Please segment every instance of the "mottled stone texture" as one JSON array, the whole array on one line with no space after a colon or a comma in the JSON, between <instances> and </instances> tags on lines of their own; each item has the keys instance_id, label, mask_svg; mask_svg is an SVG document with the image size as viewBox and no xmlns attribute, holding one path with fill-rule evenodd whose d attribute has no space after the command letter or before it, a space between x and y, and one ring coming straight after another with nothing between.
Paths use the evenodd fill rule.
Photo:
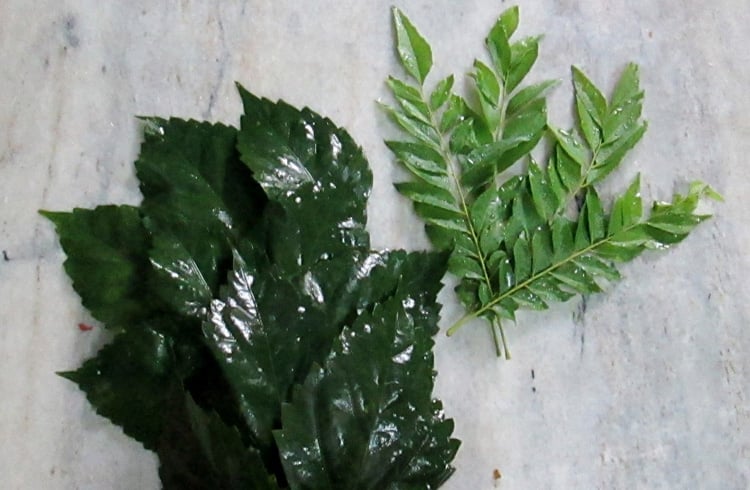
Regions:
<instances>
[{"instance_id":1,"label":"mottled stone texture","mask_svg":"<svg viewBox=\"0 0 750 490\"><path fill-rule=\"evenodd\" d=\"M750 108L750 3L736 0L520 0L523 34L545 33L540 59L530 78L561 78L564 82L551 97L550 118L565 127L571 121L570 63L579 64L597 83L609 88L627 60L641 65L649 132L621 170L613 175L603 194L610 196L640 171L646 198L666 198L696 177L710 183L726 196L726 203L705 208L717 215L672 252L647 255L624 268L625 279L603 295L575 301L541 314L521 314L509 333L514 359L508 362L495 359L488 332L479 325L468 326L454 338L437 340L438 390L463 442L448 489L694 488L739 489L750 487L750 331L746 328L749 272ZM90 322L61 267L63 256L50 225L35 213L38 208L61 209L111 202L138 203L139 195L132 165L140 140L135 115L171 115L238 123L240 104L232 82L239 81L256 93L315 108L349 129L368 154L376 176L369 221L375 247L426 247L420 224L390 183L402 177L380 140L395 133L373 101L386 95L383 78L399 71L392 47L388 1L237 1L124 2L3 0L0 4L0 357L0 485L2 489L157 489L156 459L94 413L74 386L53 374L74 367L106 341L98 329L81 333L76 324ZM474 56L483 56L483 37L506 1L403 0L397 3L433 42L437 74L468 72ZM445 288L445 325L460 315L449 288ZM495 468L503 475L499 484L492 479Z\"/></svg>"}]
</instances>

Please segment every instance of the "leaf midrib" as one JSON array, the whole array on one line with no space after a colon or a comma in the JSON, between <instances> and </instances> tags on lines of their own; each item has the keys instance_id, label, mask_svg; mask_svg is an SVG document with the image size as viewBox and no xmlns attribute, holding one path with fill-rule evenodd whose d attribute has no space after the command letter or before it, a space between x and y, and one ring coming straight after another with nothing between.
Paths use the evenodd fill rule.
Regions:
<instances>
[{"instance_id":1,"label":"leaf midrib","mask_svg":"<svg viewBox=\"0 0 750 490\"><path fill-rule=\"evenodd\" d=\"M448 329L447 334L449 336L453 335L466 321L478 317L489 310L503 300L512 296L527 287L532 283L548 274L552 274L556 270L565 265L605 244L611 243L613 238L618 234L629 231L645 223L640 221L621 229L616 233L608 236L584 248L573 253L564 259L533 275L504 292L474 312L463 317L456 322Z\"/></svg>"},{"instance_id":2,"label":"leaf midrib","mask_svg":"<svg viewBox=\"0 0 750 490\"><path fill-rule=\"evenodd\" d=\"M461 187L460 182L455 172L454 161L444 134L439 129L435 116L434 110L427 104L430 119L430 123L433 129L438 135L440 147L439 151L445 162L448 173L454 185L454 198L458 197L460 210L476 252L476 256L481 266L485 283L492 293L492 285L489 276L486 263L483 256L476 231L472 222L465 196ZM420 96L426 104L426 99L422 87L420 87Z\"/></svg>"}]
</instances>

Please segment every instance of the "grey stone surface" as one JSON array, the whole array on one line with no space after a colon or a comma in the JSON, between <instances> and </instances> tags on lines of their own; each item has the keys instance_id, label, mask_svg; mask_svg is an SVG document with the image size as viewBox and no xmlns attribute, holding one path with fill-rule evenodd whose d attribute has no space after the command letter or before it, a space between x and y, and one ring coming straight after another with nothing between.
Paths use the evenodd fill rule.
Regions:
<instances>
[{"instance_id":1,"label":"grey stone surface","mask_svg":"<svg viewBox=\"0 0 750 490\"><path fill-rule=\"evenodd\" d=\"M570 64L581 65L598 84L610 88L627 60L640 64L649 132L605 190L610 196L640 171L646 198L664 199L693 179L706 180L726 196L726 203L706 206L717 215L680 246L665 254L649 254L624 267L625 279L601 295L559 306L545 313L522 314L509 333L514 360L495 360L488 333L479 325L468 326L455 337L437 339L438 390L463 442L448 489L692 488L739 489L750 487L750 374L748 318L750 147L750 3L740 0L520 0L523 34L546 33L533 79L561 78L564 82L551 97L550 119L565 127L571 116ZM348 128L367 153L376 175L370 209L370 229L375 247L425 248L427 242L406 201L395 193L390 183L402 177L381 142L394 132L373 100L388 97L382 80L398 69L392 46L388 1L355 1L133 2L3 0L0 9L0 245L7 258L0 265L0 489L157 489L156 459L91 410L82 394L53 372L75 367L107 340L96 330L83 334L75 326L80 321L90 322L62 269L63 256L51 228L35 211L110 203L138 203L139 195L132 165L140 138L134 115L171 115L237 123L240 105L232 82L239 81L256 93L309 106ZM398 2L432 42L437 74L468 72L474 56L483 56L483 38L498 13L510 3L493 1L410 0ZM443 292L445 325L461 316L449 288ZM493 483L494 468L504 476Z\"/></svg>"}]
</instances>

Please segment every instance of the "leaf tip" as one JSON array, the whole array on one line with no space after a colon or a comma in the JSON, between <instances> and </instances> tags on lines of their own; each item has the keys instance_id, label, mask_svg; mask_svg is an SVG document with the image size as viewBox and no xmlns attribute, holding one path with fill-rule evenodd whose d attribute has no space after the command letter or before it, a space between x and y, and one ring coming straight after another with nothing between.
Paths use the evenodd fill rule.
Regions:
<instances>
[{"instance_id":1,"label":"leaf tip","mask_svg":"<svg viewBox=\"0 0 750 490\"><path fill-rule=\"evenodd\" d=\"M55 374L65 379L73 382L77 384L79 383L79 376L77 375L77 371L56 371Z\"/></svg>"},{"instance_id":2,"label":"leaf tip","mask_svg":"<svg viewBox=\"0 0 750 490\"><path fill-rule=\"evenodd\" d=\"M41 216L45 218L57 226L59 224L62 217L63 216L70 213L56 211L52 211L43 209L38 210L38 212Z\"/></svg>"}]
</instances>

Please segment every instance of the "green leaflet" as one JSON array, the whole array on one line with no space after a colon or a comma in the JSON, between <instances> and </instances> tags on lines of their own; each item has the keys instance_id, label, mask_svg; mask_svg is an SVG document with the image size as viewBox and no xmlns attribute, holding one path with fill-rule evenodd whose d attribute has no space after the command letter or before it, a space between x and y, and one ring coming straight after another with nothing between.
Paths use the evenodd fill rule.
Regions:
<instances>
[{"instance_id":1,"label":"green leaflet","mask_svg":"<svg viewBox=\"0 0 750 490\"><path fill-rule=\"evenodd\" d=\"M502 13L485 40L490 62L474 60L472 73L475 107L453 92L443 80L434 89L447 104L430 104L423 94L431 93L423 76L417 76L404 64L413 81L389 85L400 108L387 108L392 117L412 140L386 142L398 161L411 173L413 180L396 184L396 188L413 202L416 213L425 221L428 235L437 248L450 250L449 271L461 280L455 291L469 314L448 329L449 336L468 320L479 316L489 321L498 354L509 356L502 321L514 319L518 309L546 309L550 302L565 301L576 295L600 292L606 282L621 278L614 262L630 261L646 249L664 249L684 239L706 216L694 214L699 199L719 197L709 187L696 182L686 196L674 195L672 203L655 205L650 215L644 217L639 178L606 210L594 186L619 167L628 151L642 138L647 126L641 118L643 97L636 64L627 64L609 100L579 68L572 68L576 127L566 131L547 124L545 95L557 82L547 81L525 86L523 81L537 59L540 37L512 40L520 18L516 6ZM529 156L550 129L552 139L546 165L540 165ZM528 159L525 170L515 176L508 170L520 159ZM406 109L406 97L410 107L422 107L418 115ZM393 22L404 23L406 18L400 11ZM397 49L404 50L402 37L396 36ZM411 37L426 42L414 28Z\"/></svg>"},{"instance_id":2,"label":"green leaflet","mask_svg":"<svg viewBox=\"0 0 750 490\"><path fill-rule=\"evenodd\" d=\"M399 483L402 488L437 488L453 471L450 465L459 443L451 437L453 422L443 418L440 402L432 399L434 367L431 351L440 311L436 299L446 267L447 253L371 251L365 225L372 176L362 152L345 131L314 112L259 98L239 87L245 110L240 130L223 125L173 119L146 118L144 140L136 166L144 198L142 206L106 206L67 213L42 213L55 223L67 258L66 268L86 307L116 333L114 340L78 369L61 374L79 385L96 410L160 457L159 475L165 488L297 488L298 470L289 466L274 434L282 430L284 443L312 452L308 445L313 429L284 420L282 407L295 403L292 394L340 355L339 337L369 319L380 325L370 339L359 341L357 361L386 371L360 369L326 378L326 396L317 399L322 409L335 410L340 396L352 398L388 378L388 390L401 385L410 389L392 391L386 401L409 412L389 438L362 445L360 429L388 411L349 414L344 452L372 462L367 481ZM396 336L417 353L401 371L387 368L381 354L393 348ZM453 82L447 78L431 99L436 106L445 106ZM352 469L341 467L334 479L349 481ZM418 104L402 105L415 114L425 109ZM414 95L393 81L406 97ZM384 304L393 306L380 316Z\"/></svg>"}]
</instances>

